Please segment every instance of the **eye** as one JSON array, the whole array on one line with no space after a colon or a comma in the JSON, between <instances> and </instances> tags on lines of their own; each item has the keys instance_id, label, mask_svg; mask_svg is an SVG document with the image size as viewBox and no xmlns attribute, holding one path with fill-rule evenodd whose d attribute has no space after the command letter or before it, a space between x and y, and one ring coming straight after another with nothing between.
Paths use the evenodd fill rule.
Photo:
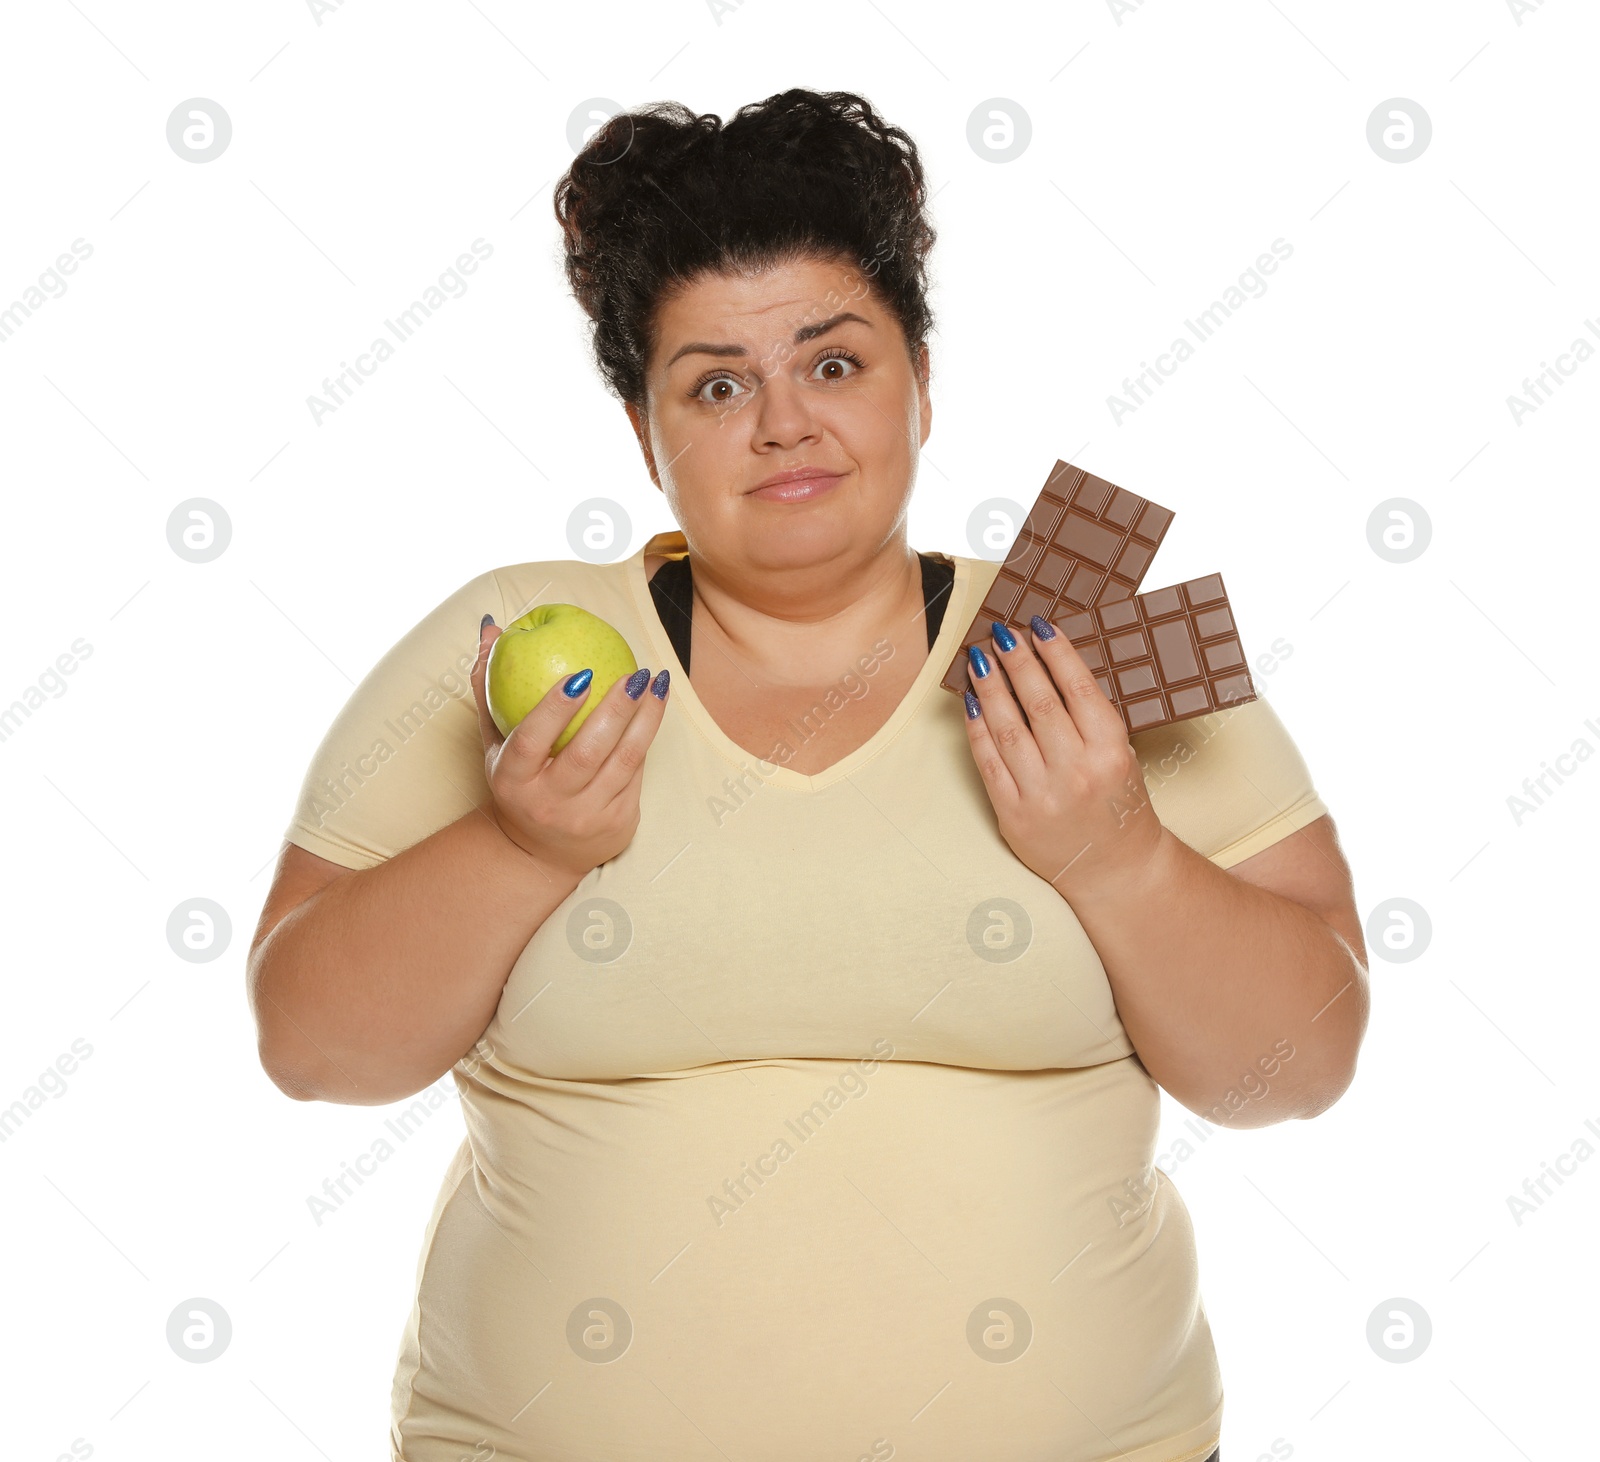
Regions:
<instances>
[{"instance_id":1,"label":"eye","mask_svg":"<svg viewBox=\"0 0 1600 1462\"><path fill-rule=\"evenodd\" d=\"M830 381L842 381L850 379L860 370L865 368L865 363L854 353L843 347L833 347L819 358L814 369L818 369L832 361L848 362L853 368L847 372L832 374L823 379Z\"/></svg>"},{"instance_id":2,"label":"eye","mask_svg":"<svg viewBox=\"0 0 1600 1462\"><path fill-rule=\"evenodd\" d=\"M700 377L689 390L688 395L691 399L698 399L709 404L722 405L736 398L733 394L725 394L709 398L702 394L706 387L718 383L723 383L743 389L737 378L726 371L713 370Z\"/></svg>"}]
</instances>

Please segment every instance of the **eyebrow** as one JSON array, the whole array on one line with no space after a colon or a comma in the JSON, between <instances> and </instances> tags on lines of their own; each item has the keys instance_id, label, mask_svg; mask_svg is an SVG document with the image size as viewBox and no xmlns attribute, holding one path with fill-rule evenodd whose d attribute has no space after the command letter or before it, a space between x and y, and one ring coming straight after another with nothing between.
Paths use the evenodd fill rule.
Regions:
<instances>
[{"instance_id":1,"label":"eyebrow","mask_svg":"<svg viewBox=\"0 0 1600 1462\"><path fill-rule=\"evenodd\" d=\"M744 357L749 353L742 345L693 342L679 348L662 368L667 370L681 358L692 353L700 353L720 357ZM841 324L853 321L873 328L871 322L848 310L817 324L802 326L796 330L793 339L797 346L825 333Z\"/></svg>"}]
</instances>

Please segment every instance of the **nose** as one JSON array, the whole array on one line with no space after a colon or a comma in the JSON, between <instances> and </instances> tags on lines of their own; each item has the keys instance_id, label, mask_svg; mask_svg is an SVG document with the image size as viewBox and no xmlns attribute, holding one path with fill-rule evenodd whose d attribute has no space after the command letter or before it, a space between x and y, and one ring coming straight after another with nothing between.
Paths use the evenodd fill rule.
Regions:
<instances>
[{"instance_id":1,"label":"nose","mask_svg":"<svg viewBox=\"0 0 1600 1462\"><path fill-rule=\"evenodd\" d=\"M787 450L806 442L821 441L822 433L811 394L784 369L780 368L768 374L746 407L751 413L753 445Z\"/></svg>"}]
</instances>

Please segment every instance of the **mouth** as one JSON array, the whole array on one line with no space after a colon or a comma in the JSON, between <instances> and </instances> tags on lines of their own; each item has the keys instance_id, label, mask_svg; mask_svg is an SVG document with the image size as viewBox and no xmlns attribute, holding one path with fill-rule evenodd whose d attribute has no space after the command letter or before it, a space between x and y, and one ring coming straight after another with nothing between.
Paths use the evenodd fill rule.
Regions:
<instances>
[{"instance_id":1,"label":"mouth","mask_svg":"<svg viewBox=\"0 0 1600 1462\"><path fill-rule=\"evenodd\" d=\"M767 501L790 502L802 501L818 497L833 489L848 474L826 472L820 469L806 468L776 474L747 494Z\"/></svg>"}]
</instances>

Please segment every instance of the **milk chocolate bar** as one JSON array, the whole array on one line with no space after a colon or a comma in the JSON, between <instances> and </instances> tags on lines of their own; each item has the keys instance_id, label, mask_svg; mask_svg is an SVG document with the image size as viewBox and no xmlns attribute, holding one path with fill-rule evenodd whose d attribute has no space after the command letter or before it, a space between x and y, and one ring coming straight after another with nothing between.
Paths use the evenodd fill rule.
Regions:
<instances>
[{"instance_id":1,"label":"milk chocolate bar","mask_svg":"<svg viewBox=\"0 0 1600 1462\"><path fill-rule=\"evenodd\" d=\"M1053 623L1079 650L1106 696L1117 706L1129 734L1250 701L1257 698L1220 574L1213 574L1062 617Z\"/></svg>"},{"instance_id":2,"label":"milk chocolate bar","mask_svg":"<svg viewBox=\"0 0 1600 1462\"><path fill-rule=\"evenodd\" d=\"M959 696L969 687L967 647L976 643L988 649L993 619L1024 628L1035 613L1054 623L1056 617L1133 596L1173 517L1171 511L1058 459L1012 545L941 684Z\"/></svg>"}]
</instances>

